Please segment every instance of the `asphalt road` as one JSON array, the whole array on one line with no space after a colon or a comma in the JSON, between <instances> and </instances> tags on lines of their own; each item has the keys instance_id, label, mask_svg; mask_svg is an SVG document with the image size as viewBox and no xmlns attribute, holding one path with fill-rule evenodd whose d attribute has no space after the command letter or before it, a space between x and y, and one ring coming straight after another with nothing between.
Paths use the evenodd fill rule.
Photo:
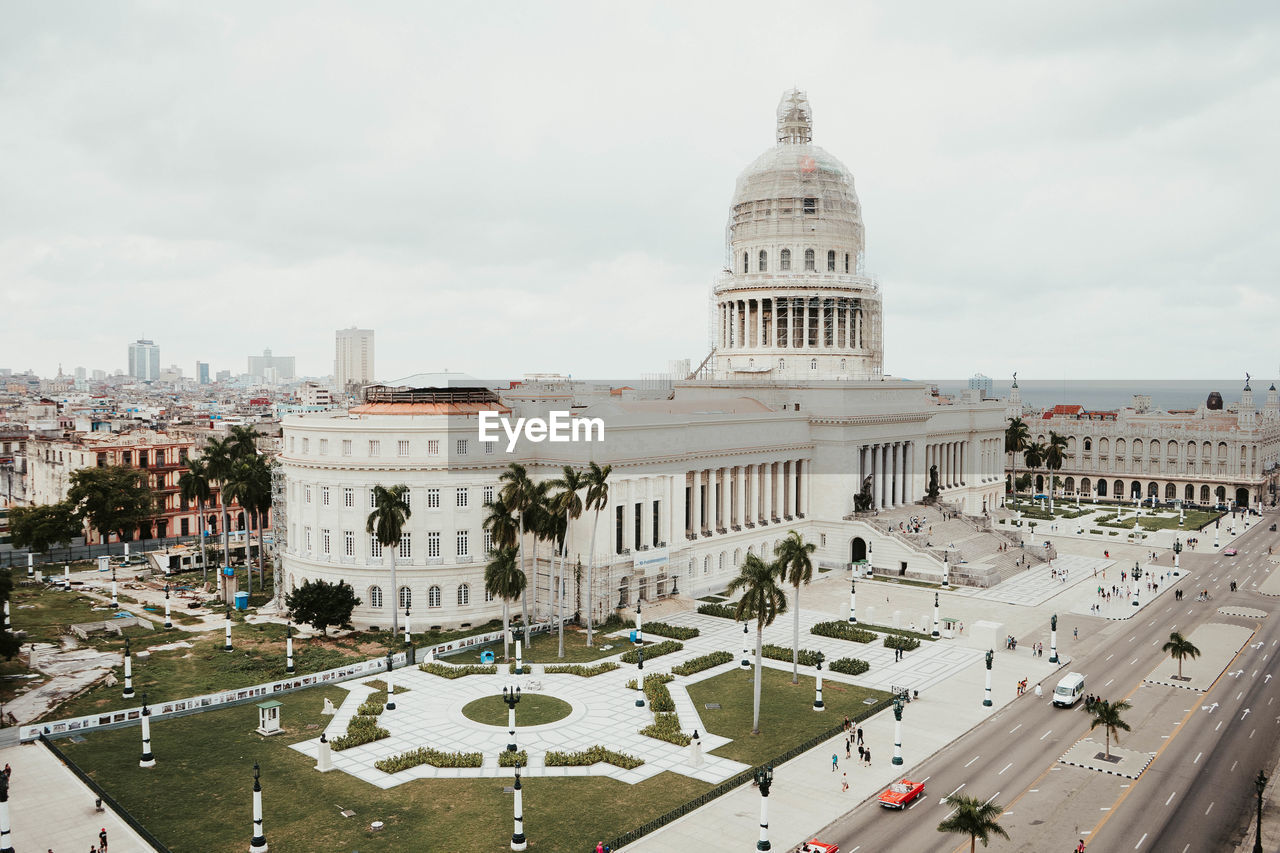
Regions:
<instances>
[{"instance_id":1,"label":"asphalt road","mask_svg":"<svg viewBox=\"0 0 1280 853\"><path fill-rule=\"evenodd\" d=\"M1246 670L1235 678L1224 674L1204 697L1197 692L1162 687L1186 714L1146 772L1136 782L1056 763L1059 756L1088 732L1089 719L1082 708L1056 709L1031 695L1022 697L924 763L912 776L926 779L926 795L904 812L891 812L868 800L816 835L819 839L840 844L841 852L968 850L968 840L939 834L935 827L951 811L940 799L956 791L1001 803L1010 813L1011 841L993 841L990 850L1070 850L1081 832L1092 850L1216 853L1231 850L1243 832L1256 799L1252 780L1260 768L1273 765L1280 742L1280 678L1265 679L1280 649L1280 626L1265 618L1250 644L1265 643L1259 650L1246 646L1227 670ZM1273 599L1259 595L1254 588L1270 570L1265 547L1280 546L1280 535L1268 532L1269 514L1237 540L1238 557L1183 551L1181 563L1187 574L1174 586L1184 590L1184 601L1174 602L1170 591L1134 618L1120 623L1085 617L1069 617L1068 625L1079 623L1082 640L1064 645L1073 650L1071 669L1088 674L1087 690L1114 700L1133 693L1164 656L1159 647L1174 629L1187 635L1203 622L1219 621L1254 627L1258 622L1220 615L1217 608L1229 603L1274 612ZM995 677L1015 678L1017 664L1001 653L996 659ZM1196 591L1209 588L1213 601L1195 602ZM1242 583L1237 593L1227 591L1231 579ZM1212 532L1199 534L1202 542L1212 542ZM1200 708L1216 701L1220 706L1211 712Z\"/></svg>"}]
</instances>

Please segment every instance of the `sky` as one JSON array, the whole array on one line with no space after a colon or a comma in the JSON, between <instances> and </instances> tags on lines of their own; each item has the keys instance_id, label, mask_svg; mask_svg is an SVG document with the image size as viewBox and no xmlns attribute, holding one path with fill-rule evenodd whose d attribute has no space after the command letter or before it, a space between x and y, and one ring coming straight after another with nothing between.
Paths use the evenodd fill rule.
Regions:
<instances>
[{"instance_id":1,"label":"sky","mask_svg":"<svg viewBox=\"0 0 1280 853\"><path fill-rule=\"evenodd\" d=\"M1280 4L1261 2L895 3L484 3L5 3L0 54L0 366L39 371L125 368L128 342L145 336L190 377L197 359L240 374L250 354L296 355L299 374L330 374L336 328L375 328L378 379L446 369L495 378L550 371L584 377L662 372L671 358L702 359L709 351L710 284L725 261L725 223L737 173L774 141L774 108L786 88L808 91L816 141L852 169L867 229L867 267L883 287L886 372L907 377L1162 378L1276 375L1280 358L1273 329L1280 299Z\"/></svg>"}]
</instances>

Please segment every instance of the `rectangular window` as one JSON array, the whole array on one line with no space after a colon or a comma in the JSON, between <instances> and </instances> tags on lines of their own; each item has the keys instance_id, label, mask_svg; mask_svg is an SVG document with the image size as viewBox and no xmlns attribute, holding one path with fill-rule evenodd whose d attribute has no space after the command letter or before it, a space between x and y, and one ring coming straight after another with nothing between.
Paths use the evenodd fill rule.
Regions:
<instances>
[{"instance_id":1,"label":"rectangular window","mask_svg":"<svg viewBox=\"0 0 1280 853\"><path fill-rule=\"evenodd\" d=\"M437 531L427 532L427 558L439 558L441 555L441 534Z\"/></svg>"},{"instance_id":2,"label":"rectangular window","mask_svg":"<svg viewBox=\"0 0 1280 853\"><path fill-rule=\"evenodd\" d=\"M815 215L817 212L817 197L807 197L803 199L803 212L807 215Z\"/></svg>"},{"instance_id":3,"label":"rectangular window","mask_svg":"<svg viewBox=\"0 0 1280 853\"><path fill-rule=\"evenodd\" d=\"M456 508L467 508L468 504L468 489L465 487L456 487Z\"/></svg>"},{"instance_id":4,"label":"rectangular window","mask_svg":"<svg viewBox=\"0 0 1280 853\"><path fill-rule=\"evenodd\" d=\"M411 489L406 489L403 494L402 499L402 503L406 509L411 510L412 508Z\"/></svg>"},{"instance_id":5,"label":"rectangular window","mask_svg":"<svg viewBox=\"0 0 1280 853\"><path fill-rule=\"evenodd\" d=\"M656 547L660 540L660 502L656 500L652 502L652 539L651 544Z\"/></svg>"},{"instance_id":6,"label":"rectangular window","mask_svg":"<svg viewBox=\"0 0 1280 853\"><path fill-rule=\"evenodd\" d=\"M304 437L302 441L303 451L304 454L309 453L309 438Z\"/></svg>"},{"instance_id":7,"label":"rectangular window","mask_svg":"<svg viewBox=\"0 0 1280 853\"><path fill-rule=\"evenodd\" d=\"M310 485L304 486L305 504L312 504L312 490Z\"/></svg>"},{"instance_id":8,"label":"rectangular window","mask_svg":"<svg viewBox=\"0 0 1280 853\"><path fill-rule=\"evenodd\" d=\"M484 554L490 554L493 550L493 543L492 532L488 530L484 530L483 536Z\"/></svg>"},{"instance_id":9,"label":"rectangular window","mask_svg":"<svg viewBox=\"0 0 1280 853\"><path fill-rule=\"evenodd\" d=\"M433 440L428 440L428 455L433 456L438 456L440 452L440 444L439 440L431 439Z\"/></svg>"},{"instance_id":10,"label":"rectangular window","mask_svg":"<svg viewBox=\"0 0 1280 853\"><path fill-rule=\"evenodd\" d=\"M370 536L370 554L371 558L382 558L382 543L374 536Z\"/></svg>"},{"instance_id":11,"label":"rectangular window","mask_svg":"<svg viewBox=\"0 0 1280 853\"><path fill-rule=\"evenodd\" d=\"M621 554L623 550L624 534L623 536L624 524L624 507L620 505L615 508L615 553Z\"/></svg>"},{"instance_id":12,"label":"rectangular window","mask_svg":"<svg viewBox=\"0 0 1280 853\"><path fill-rule=\"evenodd\" d=\"M469 551L469 531L465 530L460 530L456 532L457 557L466 557L470 556Z\"/></svg>"},{"instance_id":13,"label":"rectangular window","mask_svg":"<svg viewBox=\"0 0 1280 853\"><path fill-rule=\"evenodd\" d=\"M326 528L321 530L321 540L322 554L329 555L331 548L331 530Z\"/></svg>"},{"instance_id":14,"label":"rectangular window","mask_svg":"<svg viewBox=\"0 0 1280 853\"><path fill-rule=\"evenodd\" d=\"M427 505L428 509L438 509L440 506L440 488L429 488L427 491Z\"/></svg>"},{"instance_id":15,"label":"rectangular window","mask_svg":"<svg viewBox=\"0 0 1280 853\"><path fill-rule=\"evenodd\" d=\"M321 486L321 506L330 506L330 488L327 486Z\"/></svg>"},{"instance_id":16,"label":"rectangular window","mask_svg":"<svg viewBox=\"0 0 1280 853\"><path fill-rule=\"evenodd\" d=\"M343 487L343 505L347 508L354 508L354 489L350 487Z\"/></svg>"},{"instance_id":17,"label":"rectangular window","mask_svg":"<svg viewBox=\"0 0 1280 853\"><path fill-rule=\"evenodd\" d=\"M158 449L154 451L154 457L155 465L160 466L165 466L165 451L162 449Z\"/></svg>"},{"instance_id":18,"label":"rectangular window","mask_svg":"<svg viewBox=\"0 0 1280 853\"><path fill-rule=\"evenodd\" d=\"M344 539L344 555L347 557L355 557L355 536L354 531L348 530L343 533Z\"/></svg>"},{"instance_id":19,"label":"rectangular window","mask_svg":"<svg viewBox=\"0 0 1280 853\"><path fill-rule=\"evenodd\" d=\"M411 444L406 440L401 440L397 442L397 455L401 457L406 457L410 455L409 445Z\"/></svg>"},{"instance_id":20,"label":"rectangular window","mask_svg":"<svg viewBox=\"0 0 1280 853\"><path fill-rule=\"evenodd\" d=\"M342 440L342 456L349 457L353 455L353 444L352 440Z\"/></svg>"},{"instance_id":21,"label":"rectangular window","mask_svg":"<svg viewBox=\"0 0 1280 853\"><path fill-rule=\"evenodd\" d=\"M125 466L132 466L132 451L123 451L121 454L121 464ZM292 444L292 438L291 441Z\"/></svg>"},{"instance_id":22,"label":"rectangular window","mask_svg":"<svg viewBox=\"0 0 1280 853\"><path fill-rule=\"evenodd\" d=\"M369 440L368 445L368 455L371 457L376 457L380 456L380 440Z\"/></svg>"},{"instance_id":23,"label":"rectangular window","mask_svg":"<svg viewBox=\"0 0 1280 853\"><path fill-rule=\"evenodd\" d=\"M412 555L411 538L411 533L403 533L400 540L399 547L398 557L402 559L411 559Z\"/></svg>"},{"instance_id":24,"label":"rectangular window","mask_svg":"<svg viewBox=\"0 0 1280 853\"><path fill-rule=\"evenodd\" d=\"M319 456L326 456L328 451L328 439L319 439Z\"/></svg>"},{"instance_id":25,"label":"rectangular window","mask_svg":"<svg viewBox=\"0 0 1280 853\"><path fill-rule=\"evenodd\" d=\"M376 494L374 489L369 489L369 506L371 509L375 509L377 505L376 502Z\"/></svg>"},{"instance_id":26,"label":"rectangular window","mask_svg":"<svg viewBox=\"0 0 1280 853\"><path fill-rule=\"evenodd\" d=\"M456 442L456 455L467 455L468 451L468 439L458 439Z\"/></svg>"},{"instance_id":27,"label":"rectangular window","mask_svg":"<svg viewBox=\"0 0 1280 853\"><path fill-rule=\"evenodd\" d=\"M312 549L312 528L309 526L304 526L304 543L306 552L310 553Z\"/></svg>"},{"instance_id":28,"label":"rectangular window","mask_svg":"<svg viewBox=\"0 0 1280 853\"><path fill-rule=\"evenodd\" d=\"M483 503L490 504L494 501L495 493L495 487L492 485L487 485L483 487Z\"/></svg>"},{"instance_id":29,"label":"rectangular window","mask_svg":"<svg viewBox=\"0 0 1280 853\"><path fill-rule=\"evenodd\" d=\"M492 441L484 442L484 453L490 455L496 451L494 449L496 442Z\"/></svg>"}]
</instances>

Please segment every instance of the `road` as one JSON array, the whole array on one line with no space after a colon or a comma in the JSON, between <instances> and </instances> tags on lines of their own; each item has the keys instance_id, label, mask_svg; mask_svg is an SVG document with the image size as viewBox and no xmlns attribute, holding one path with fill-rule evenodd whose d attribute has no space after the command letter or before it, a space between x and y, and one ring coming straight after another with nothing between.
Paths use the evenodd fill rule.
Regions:
<instances>
[{"instance_id":1,"label":"road","mask_svg":"<svg viewBox=\"0 0 1280 853\"><path fill-rule=\"evenodd\" d=\"M1217 609L1227 603L1273 612L1272 600L1254 589L1272 567L1266 558L1267 545L1280 546L1280 535L1268 532L1269 515L1238 539L1239 557L1183 552L1181 563L1187 574L1174 586L1184 590L1184 601L1174 602L1171 591L1125 623L1073 616L1083 633L1070 668L1088 674L1087 690L1111 699L1131 696L1136 708L1128 714L1136 741L1140 725L1169 725L1169 734L1141 733L1155 740L1158 756L1136 781L1057 763L1057 759L1088 731L1089 719L1081 707L1059 710L1032 695L1022 697L922 764L912 775L926 779L926 795L901 814L883 810L873 800L864 802L816 836L839 845L843 853L896 850L935 851L968 850L968 842L935 831L951 809L940 801L955 791L1004 804L1007 814L1001 821L1013 838L991 841L990 851L1069 849L1083 836L1092 851L1228 851L1243 832L1256 799L1252 781L1261 767L1272 765L1280 742L1280 678L1265 678L1280 649L1280 625L1269 619L1252 620L1220 615ZM1142 684L1144 678L1165 656L1159 648L1173 630L1188 634L1205 621L1259 627L1250 643L1227 670L1245 670L1237 676L1222 675L1205 696L1195 691ZM1196 591L1209 588L1213 601L1195 602ZM1239 592L1228 592L1231 579L1240 582ZM1214 711L1200 709L1217 701Z\"/></svg>"}]
</instances>

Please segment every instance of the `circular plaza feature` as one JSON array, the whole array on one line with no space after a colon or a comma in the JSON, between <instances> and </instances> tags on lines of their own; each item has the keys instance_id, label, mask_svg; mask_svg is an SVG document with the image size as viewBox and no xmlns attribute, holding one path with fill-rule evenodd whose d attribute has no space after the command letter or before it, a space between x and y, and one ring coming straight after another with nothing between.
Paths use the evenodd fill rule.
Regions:
<instances>
[{"instance_id":1,"label":"circular plaza feature","mask_svg":"<svg viewBox=\"0 0 1280 853\"><path fill-rule=\"evenodd\" d=\"M530 693L524 693L516 707L516 728L549 724L559 721L569 716L573 709L571 704L555 697ZM468 719L480 724L506 728L508 720L508 707L501 694L482 697L467 703L462 709L462 714Z\"/></svg>"}]
</instances>

